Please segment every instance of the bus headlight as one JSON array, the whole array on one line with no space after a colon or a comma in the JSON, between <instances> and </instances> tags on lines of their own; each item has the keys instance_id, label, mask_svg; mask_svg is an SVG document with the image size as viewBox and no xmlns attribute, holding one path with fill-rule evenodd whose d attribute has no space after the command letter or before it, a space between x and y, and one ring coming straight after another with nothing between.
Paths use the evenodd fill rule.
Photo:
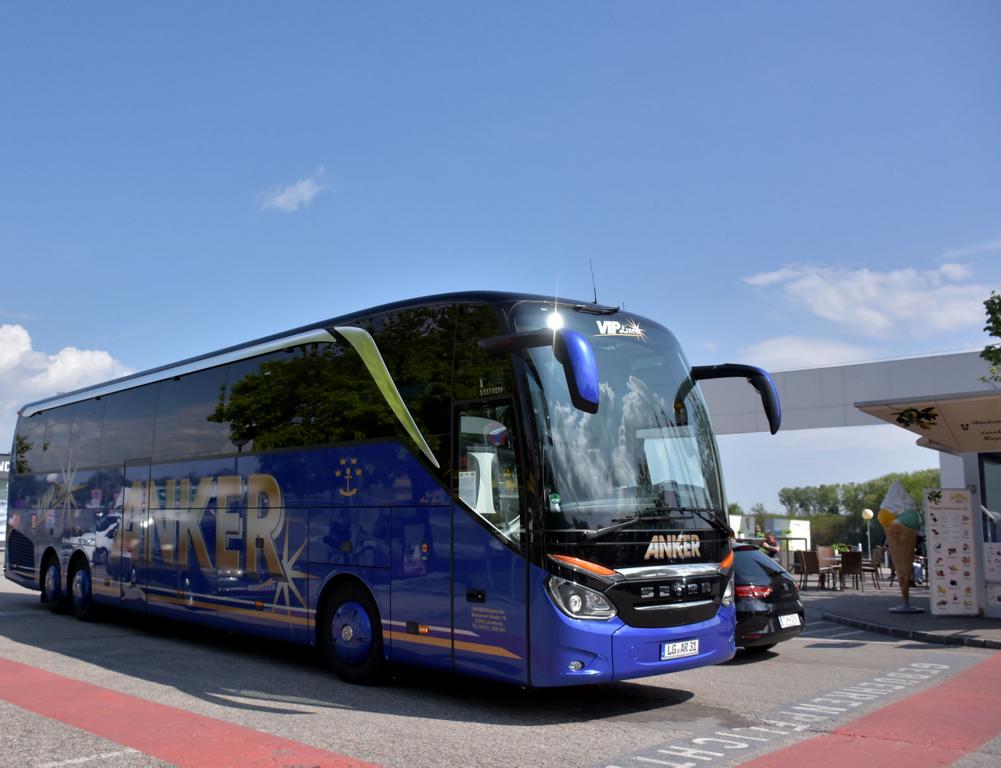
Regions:
<instances>
[{"instance_id":1,"label":"bus headlight","mask_svg":"<svg viewBox=\"0 0 1001 768\"><path fill-rule=\"evenodd\" d=\"M602 593L579 584L556 576L550 576L547 582L547 588L553 600L560 609L571 618L589 620L607 620L613 618L617 612L615 608Z\"/></svg>"},{"instance_id":2,"label":"bus headlight","mask_svg":"<svg viewBox=\"0 0 1001 768\"><path fill-rule=\"evenodd\" d=\"M727 607L733 604L734 584L732 576L728 581L727 586L721 600L723 606Z\"/></svg>"}]
</instances>

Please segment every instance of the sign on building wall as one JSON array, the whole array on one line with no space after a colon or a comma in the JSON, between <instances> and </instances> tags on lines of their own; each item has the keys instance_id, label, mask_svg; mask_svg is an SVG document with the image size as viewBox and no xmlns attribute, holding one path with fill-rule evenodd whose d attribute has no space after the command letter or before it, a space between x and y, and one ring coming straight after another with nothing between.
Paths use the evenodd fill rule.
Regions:
<instances>
[{"instance_id":1,"label":"sign on building wall","mask_svg":"<svg viewBox=\"0 0 1001 768\"><path fill-rule=\"evenodd\" d=\"M932 489L924 491L926 543L931 592L930 597L932 615L979 615L975 547L979 544L973 536L973 497L968 489Z\"/></svg>"},{"instance_id":2,"label":"sign on building wall","mask_svg":"<svg viewBox=\"0 0 1001 768\"><path fill-rule=\"evenodd\" d=\"M986 612L988 616L1001 617L1001 543L984 543L984 550L986 587Z\"/></svg>"}]
</instances>

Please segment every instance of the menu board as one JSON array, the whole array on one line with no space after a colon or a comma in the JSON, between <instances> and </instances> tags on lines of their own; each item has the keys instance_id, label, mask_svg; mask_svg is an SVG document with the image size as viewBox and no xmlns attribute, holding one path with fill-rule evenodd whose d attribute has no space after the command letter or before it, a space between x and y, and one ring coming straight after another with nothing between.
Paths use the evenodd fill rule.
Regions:
<instances>
[{"instance_id":1,"label":"menu board","mask_svg":"<svg viewBox=\"0 0 1001 768\"><path fill-rule=\"evenodd\" d=\"M931 610L934 615L978 615L974 553L972 498L970 491L965 489L932 489L924 491L926 541L931 591L930 596Z\"/></svg>"},{"instance_id":2,"label":"menu board","mask_svg":"<svg viewBox=\"0 0 1001 768\"><path fill-rule=\"evenodd\" d=\"M985 577L988 582L992 581L1001 582L1001 543L984 543L985 569Z\"/></svg>"},{"instance_id":3,"label":"menu board","mask_svg":"<svg viewBox=\"0 0 1001 768\"><path fill-rule=\"evenodd\" d=\"M991 615L990 611L992 609L996 610L1001 609L1001 586L989 585L987 588L987 595L988 615Z\"/></svg>"}]
</instances>

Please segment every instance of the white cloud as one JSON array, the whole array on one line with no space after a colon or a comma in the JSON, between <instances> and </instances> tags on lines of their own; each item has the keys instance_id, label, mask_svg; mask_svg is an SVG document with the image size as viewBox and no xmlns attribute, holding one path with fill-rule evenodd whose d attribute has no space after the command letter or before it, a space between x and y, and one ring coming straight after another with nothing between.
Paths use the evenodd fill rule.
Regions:
<instances>
[{"instance_id":1,"label":"white cloud","mask_svg":"<svg viewBox=\"0 0 1001 768\"><path fill-rule=\"evenodd\" d=\"M875 348L852 344L826 338L786 335L762 341L742 351L741 357L750 363L771 370L779 370L851 363L875 359L880 356L880 351Z\"/></svg>"},{"instance_id":2,"label":"white cloud","mask_svg":"<svg viewBox=\"0 0 1001 768\"><path fill-rule=\"evenodd\" d=\"M949 250L942 255L943 259L951 260L959 258L965 258L970 256L1001 251L1001 238L997 238L992 240L982 242L971 245Z\"/></svg>"},{"instance_id":3,"label":"white cloud","mask_svg":"<svg viewBox=\"0 0 1001 768\"><path fill-rule=\"evenodd\" d=\"M81 350L74 347L66 347L53 354L33 350L30 335L22 325L0 325L0 451L5 452L12 443L17 412L25 403L128 374L132 371L104 350Z\"/></svg>"},{"instance_id":4,"label":"white cloud","mask_svg":"<svg viewBox=\"0 0 1001 768\"><path fill-rule=\"evenodd\" d=\"M940 266L939 270L947 279L956 281L965 279L972 276L972 270L965 265L956 263L945 263Z\"/></svg>"},{"instance_id":5,"label":"white cloud","mask_svg":"<svg viewBox=\"0 0 1001 768\"><path fill-rule=\"evenodd\" d=\"M258 200L260 210L274 210L292 212L309 205L317 194L326 188L324 165L319 167L307 177L291 184L259 195Z\"/></svg>"},{"instance_id":6,"label":"white cloud","mask_svg":"<svg viewBox=\"0 0 1001 768\"><path fill-rule=\"evenodd\" d=\"M797 265L744 278L746 284L765 289L779 287L787 300L801 305L817 316L868 336L885 336L902 332L918 338L964 328L978 328L982 317L982 302L989 293L988 287L969 282L972 272L966 265L950 262L932 270L901 269L882 272L866 269L852 269L811 265Z\"/></svg>"},{"instance_id":7,"label":"white cloud","mask_svg":"<svg viewBox=\"0 0 1001 768\"><path fill-rule=\"evenodd\" d=\"M764 287L788 280L796 277L799 273L798 268L785 268L774 271L759 274L744 279L745 282L756 287Z\"/></svg>"}]
</instances>

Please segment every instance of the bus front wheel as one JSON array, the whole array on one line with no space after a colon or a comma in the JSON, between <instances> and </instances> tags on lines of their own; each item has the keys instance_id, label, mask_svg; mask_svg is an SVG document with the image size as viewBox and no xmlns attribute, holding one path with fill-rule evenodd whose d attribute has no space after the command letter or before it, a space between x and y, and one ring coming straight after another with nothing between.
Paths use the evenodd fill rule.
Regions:
<instances>
[{"instance_id":1,"label":"bus front wheel","mask_svg":"<svg viewBox=\"0 0 1001 768\"><path fill-rule=\"evenodd\" d=\"M377 607L368 592L358 584L348 583L335 588L325 600L322 614L319 637L324 657L335 673L344 680L352 683L371 684L380 681L384 668L383 644L380 618Z\"/></svg>"}]
</instances>

